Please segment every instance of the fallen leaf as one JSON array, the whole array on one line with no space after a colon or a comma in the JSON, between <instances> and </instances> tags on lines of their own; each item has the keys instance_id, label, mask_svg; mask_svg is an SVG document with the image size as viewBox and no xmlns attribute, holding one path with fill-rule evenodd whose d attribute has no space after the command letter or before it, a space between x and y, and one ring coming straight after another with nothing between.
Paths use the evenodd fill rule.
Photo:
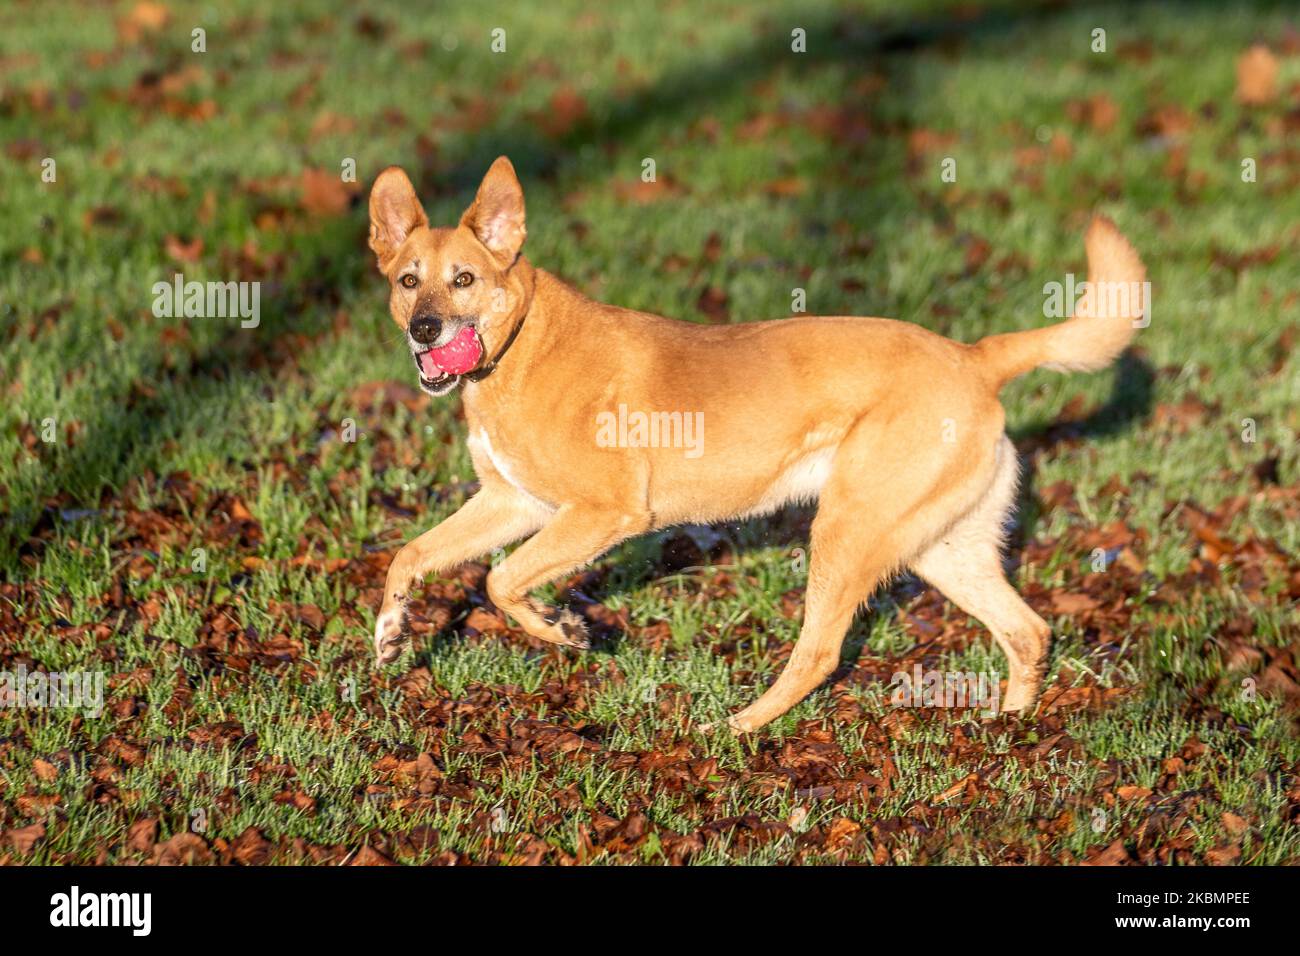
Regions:
<instances>
[{"instance_id":1,"label":"fallen leaf","mask_svg":"<svg viewBox=\"0 0 1300 956\"><path fill-rule=\"evenodd\" d=\"M846 841L853 835L861 830L861 825L846 817L839 817L834 820L829 828L825 843L828 848L833 848L841 843Z\"/></svg>"},{"instance_id":2,"label":"fallen leaf","mask_svg":"<svg viewBox=\"0 0 1300 956\"><path fill-rule=\"evenodd\" d=\"M234 859L239 863L246 866L259 865L265 863L270 854L271 844L256 828L250 825L234 840L233 847Z\"/></svg>"},{"instance_id":3,"label":"fallen leaf","mask_svg":"<svg viewBox=\"0 0 1300 956\"><path fill-rule=\"evenodd\" d=\"M185 240L175 235L168 235L164 242L164 250L169 257L178 263L192 263L200 260L204 247L204 241L202 237L196 237L190 240Z\"/></svg>"},{"instance_id":4,"label":"fallen leaf","mask_svg":"<svg viewBox=\"0 0 1300 956\"><path fill-rule=\"evenodd\" d=\"M5 834L7 840L19 854L26 855L30 853L37 842L45 836L46 830L44 824L39 822L22 828L10 829Z\"/></svg>"},{"instance_id":5,"label":"fallen leaf","mask_svg":"<svg viewBox=\"0 0 1300 956\"><path fill-rule=\"evenodd\" d=\"M1098 132L1107 132L1115 126L1119 118L1119 107L1107 93L1100 93L1086 99L1070 102L1066 108L1067 116L1074 122L1088 125Z\"/></svg>"},{"instance_id":6,"label":"fallen leaf","mask_svg":"<svg viewBox=\"0 0 1300 956\"><path fill-rule=\"evenodd\" d=\"M311 168L303 169L300 179L301 203L304 210L314 216L324 217L342 214L348 208L353 190L342 179L340 175L330 171Z\"/></svg>"},{"instance_id":7,"label":"fallen leaf","mask_svg":"<svg viewBox=\"0 0 1300 956\"><path fill-rule=\"evenodd\" d=\"M1053 592L1051 596L1052 608L1056 613L1064 615L1073 615L1095 610L1101 606L1099 601L1086 593L1063 591L1058 590Z\"/></svg>"},{"instance_id":8,"label":"fallen leaf","mask_svg":"<svg viewBox=\"0 0 1300 956\"><path fill-rule=\"evenodd\" d=\"M1235 845L1227 845L1206 851L1205 855L1207 862L1214 866L1223 866L1234 865L1240 861L1241 855L1241 848Z\"/></svg>"},{"instance_id":9,"label":"fallen leaf","mask_svg":"<svg viewBox=\"0 0 1300 956\"><path fill-rule=\"evenodd\" d=\"M161 31L171 19L170 11L163 4L146 0L142 0L135 4L127 14L119 18L116 23L119 36L125 41L131 43L137 42L145 35Z\"/></svg>"},{"instance_id":10,"label":"fallen leaf","mask_svg":"<svg viewBox=\"0 0 1300 956\"><path fill-rule=\"evenodd\" d=\"M196 834L187 831L175 835L163 843L157 844L153 849L153 863L158 866L195 865L212 863L212 853L205 841Z\"/></svg>"},{"instance_id":11,"label":"fallen leaf","mask_svg":"<svg viewBox=\"0 0 1300 956\"><path fill-rule=\"evenodd\" d=\"M148 853L152 851L156 841L158 826L158 820L153 818L147 818L134 822L128 830L127 844L130 849L140 852Z\"/></svg>"},{"instance_id":12,"label":"fallen leaf","mask_svg":"<svg viewBox=\"0 0 1300 956\"><path fill-rule=\"evenodd\" d=\"M391 866L395 865L392 860L379 851L370 846L366 845L355 855L348 865L353 866Z\"/></svg>"},{"instance_id":13,"label":"fallen leaf","mask_svg":"<svg viewBox=\"0 0 1300 956\"><path fill-rule=\"evenodd\" d=\"M1277 94L1278 61L1268 47L1262 44L1255 44L1239 57L1236 66L1237 78L1236 99L1244 105L1264 105L1275 99Z\"/></svg>"},{"instance_id":14,"label":"fallen leaf","mask_svg":"<svg viewBox=\"0 0 1300 956\"><path fill-rule=\"evenodd\" d=\"M551 96L547 109L535 117L545 133L554 138L562 138L568 135L587 117L587 104L585 98L577 90L570 86L563 86Z\"/></svg>"},{"instance_id":15,"label":"fallen leaf","mask_svg":"<svg viewBox=\"0 0 1300 956\"><path fill-rule=\"evenodd\" d=\"M1094 866L1116 866L1131 862L1132 859L1126 847L1122 838L1118 838L1105 848L1089 859L1085 860L1083 865Z\"/></svg>"},{"instance_id":16,"label":"fallen leaf","mask_svg":"<svg viewBox=\"0 0 1300 956\"><path fill-rule=\"evenodd\" d=\"M1221 820L1227 833L1234 838L1238 838L1249 829L1249 824L1244 818L1236 814L1226 811L1221 814Z\"/></svg>"},{"instance_id":17,"label":"fallen leaf","mask_svg":"<svg viewBox=\"0 0 1300 956\"><path fill-rule=\"evenodd\" d=\"M718 323L724 323L729 319L728 297L725 291L714 286L708 286L701 293L697 301L698 308L712 321Z\"/></svg>"},{"instance_id":18,"label":"fallen leaf","mask_svg":"<svg viewBox=\"0 0 1300 956\"><path fill-rule=\"evenodd\" d=\"M1131 785L1127 785L1116 788L1116 793L1122 800L1131 800L1144 799L1151 796L1153 791L1149 788L1141 787Z\"/></svg>"}]
</instances>

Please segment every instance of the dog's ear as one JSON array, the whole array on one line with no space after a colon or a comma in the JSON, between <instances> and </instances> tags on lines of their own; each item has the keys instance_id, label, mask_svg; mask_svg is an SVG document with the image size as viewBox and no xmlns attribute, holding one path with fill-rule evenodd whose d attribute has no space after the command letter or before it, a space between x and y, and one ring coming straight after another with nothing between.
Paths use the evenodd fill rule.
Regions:
<instances>
[{"instance_id":1,"label":"dog's ear","mask_svg":"<svg viewBox=\"0 0 1300 956\"><path fill-rule=\"evenodd\" d=\"M398 249L414 229L428 225L428 218L407 175L400 167L390 166L380 173L372 188L369 201L370 225L369 245L376 254L381 272L385 270Z\"/></svg>"},{"instance_id":2,"label":"dog's ear","mask_svg":"<svg viewBox=\"0 0 1300 956\"><path fill-rule=\"evenodd\" d=\"M474 201L461 217L461 223L469 228L483 245L506 267L512 265L524 242L526 235L524 198L522 189L509 158L502 156L495 160L481 183Z\"/></svg>"}]
</instances>

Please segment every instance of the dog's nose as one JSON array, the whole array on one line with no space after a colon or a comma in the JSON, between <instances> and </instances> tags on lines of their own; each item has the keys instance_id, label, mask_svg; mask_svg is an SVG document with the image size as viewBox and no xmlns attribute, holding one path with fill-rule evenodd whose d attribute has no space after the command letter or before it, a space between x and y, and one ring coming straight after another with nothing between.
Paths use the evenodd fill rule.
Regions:
<instances>
[{"instance_id":1,"label":"dog's nose","mask_svg":"<svg viewBox=\"0 0 1300 956\"><path fill-rule=\"evenodd\" d=\"M427 315L421 315L412 319L409 325L409 333L416 342L423 344L432 344L439 336L442 324L437 318Z\"/></svg>"}]
</instances>

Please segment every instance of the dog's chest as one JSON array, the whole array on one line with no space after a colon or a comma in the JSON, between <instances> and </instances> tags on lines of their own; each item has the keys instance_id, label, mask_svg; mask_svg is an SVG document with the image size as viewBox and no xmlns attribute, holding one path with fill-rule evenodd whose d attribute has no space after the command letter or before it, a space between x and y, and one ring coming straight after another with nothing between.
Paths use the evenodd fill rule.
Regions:
<instances>
[{"instance_id":1,"label":"dog's chest","mask_svg":"<svg viewBox=\"0 0 1300 956\"><path fill-rule=\"evenodd\" d=\"M556 510L555 505L539 497L527 488L521 479L521 471L502 450L495 447L486 429L480 427L471 431L468 437L468 443L472 457L477 465L480 459L485 459L504 481L538 505L550 511Z\"/></svg>"}]
</instances>

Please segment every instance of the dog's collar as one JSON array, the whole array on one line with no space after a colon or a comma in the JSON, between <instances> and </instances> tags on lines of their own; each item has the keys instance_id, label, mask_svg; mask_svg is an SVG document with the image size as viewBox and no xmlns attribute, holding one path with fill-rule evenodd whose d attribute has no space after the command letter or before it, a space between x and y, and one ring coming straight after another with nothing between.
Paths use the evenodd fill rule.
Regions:
<instances>
[{"instance_id":1,"label":"dog's collar","mask_svg":"<svg viewBox=\"0 0 1300 956\"><path fill-rule=\"evenodd\" d=\"M482 380L492 373L515 341L527 316L526 312L516 325L494 358L479 369L462 374L463 378L476 383Z\"/></svg>"}]
</instances>

